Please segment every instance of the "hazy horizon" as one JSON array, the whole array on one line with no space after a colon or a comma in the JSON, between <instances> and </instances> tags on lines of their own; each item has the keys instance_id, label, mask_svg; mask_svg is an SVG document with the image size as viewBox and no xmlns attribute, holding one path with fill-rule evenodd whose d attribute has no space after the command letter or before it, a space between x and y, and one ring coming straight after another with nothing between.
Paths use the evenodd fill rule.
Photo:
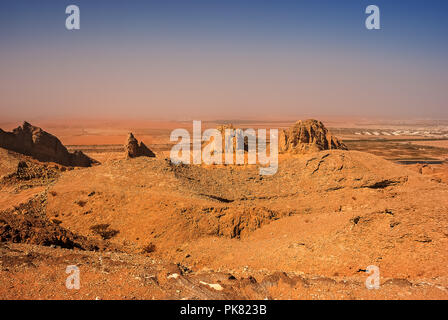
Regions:
<instances>
[{"instance_id":1,"label":"hazy horizon","mask_svg":"<svg viewBox=\"0 0 448 320\"><path fill-rule=\"evenodd\" d=\"M447 27L444 16L448 8L447 1L346 1L342 3L331 1L210 1L200 0L178 1L39 1L1 1L0 8L0 40L2 44L0 63L0 122L10 121L59 118L120 118L169 120L258 119L266 118L278 120L304 116L398 119L448 119L447 60L448 52ZM65 30L65 7L70 4L77 4L81 12L81 29L74 31ZM364 25L366 6L376 4L381 9L381 30L367 30Z\"/></svg>"}]
</instances>

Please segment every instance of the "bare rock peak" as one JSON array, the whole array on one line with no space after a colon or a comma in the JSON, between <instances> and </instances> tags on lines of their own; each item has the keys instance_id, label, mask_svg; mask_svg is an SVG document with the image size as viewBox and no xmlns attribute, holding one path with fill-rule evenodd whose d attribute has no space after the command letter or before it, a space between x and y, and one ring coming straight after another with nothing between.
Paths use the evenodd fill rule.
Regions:
<instances>
[{"instance_id":1,"label":"bare rock peak","mask_svg":"<svg viewBox=\"0 0 448 320\"><path fill-rule=\"evenodd\" d=\"M125 148L125 152L126 158L133 158L142 156L151 157L155 157L155 154L142 142L139 143L137 139L134 137L133 133L129 133L126 141Z\"/></svg>"},{"instance_id":2,"label":"bare rock peak","mask_svg":"<svg viewBox=\"0 0 448 320\"><path fill-rule=\"evenodd\" d=\"M297 121L293 126L286 130L282 130L279 137L279 148L281 152L296 153L303 153L314 152L324 150L331 150L336 149L347 150L346 145L336 137L331 134L321 121L313 119L303 120Z\"/></svg>"}]
</instances>

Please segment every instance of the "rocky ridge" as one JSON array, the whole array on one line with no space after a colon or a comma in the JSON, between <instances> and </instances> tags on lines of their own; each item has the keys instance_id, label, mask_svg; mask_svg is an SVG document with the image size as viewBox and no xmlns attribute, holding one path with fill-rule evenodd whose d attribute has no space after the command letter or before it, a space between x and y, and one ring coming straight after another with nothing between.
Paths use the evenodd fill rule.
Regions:
<instances>
[{"instance_id":1,"label":"rocky ridge","mask_svg":"<svg viewBox=\"0 0 448 320\"><path fill-rule=\"evenodd\" d=\"M0 147L9 150L22 154L30 156L42 162L54 162L65 166L82 167L89 167L93 164L97 163L97 161L89 157L82 152L81 151L69 152L59 139L38 127L32 125L25 121L22 126L17 127L10 132L6 132L0 129Z\"/></svg>"}]
</instances>

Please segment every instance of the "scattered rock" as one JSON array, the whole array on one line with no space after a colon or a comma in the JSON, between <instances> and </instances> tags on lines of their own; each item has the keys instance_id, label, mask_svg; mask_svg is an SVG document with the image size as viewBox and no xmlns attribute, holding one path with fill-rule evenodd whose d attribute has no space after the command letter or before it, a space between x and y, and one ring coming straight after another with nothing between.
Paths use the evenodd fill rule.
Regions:
<instances>
[{"instance_id":1,"label":"scattered rock","mask_svg":"<svg viewBox=\"0 0 448 320\"><path fill-rule=\"evenodd\" d=\"M222 291L223 289L223 287L219 284L210 284L203 281L200 281L201 284L206 285L213 289L218 291Z\"/></svg>"},{"instance_id":2,"label":"scattered rock","mask_svg":"<svg viewBox=\"0 0 448 320\"><path fill-rule=\"evenodd\" d=\"M59 225L63 222L62 221L55 218L51 218L53 219L50 219L50 221L57 225Z\"/></svg>"},{"instance_id":3,"label":"scattered rock","mask_svg":"<svg viewBox=\"0 0 448 320\"><path fill-rule=\"evenodd\" d=\"M171 274L167 276L167 279L176 279L180 276L179 275L178 273L173 273L175 274Z\"/></svg>"},{"instance_id":4,"label":"scattered rock","mask_svg":"<svg viewBox=\"0 0 448 320\"><path fill-rule=\"evenodd\" d=\"M428 243L432 242L432 239L425 235L422 236L417 239L414 240L417 242L424 243Z\"/></svg>"},{"instance_id":5,"label":"scattered rock","mask_svg":"<svg viewBox=\"0 0 448 320\"><path fill-rule=\"evenodd\" d=\"M0 242L7 242L33 244L47 246L53 246L70 249L75 248L89 250L97 250L99 248L95 242L61 227L60 225L61 221L54 218L50 220L45 217L43 205L41 197L37 197L24 204L20 205L17 209L0 212Z\"/></svg>"},{"instance_id":6,"label":"scattered rock","mask_svg":"<svg viewBox=\"0 0 448 320\"><path fill-rule=\"evenodd\" d=\"M350 218L350 222L354 225L358 224L361 218L360 216L357 216L355 217L351 219Z\"/></svg>"},{"instance_id":7,"label":"scattered rock","mask_svg":"<svg viewBox=\"0 0 448 320\"><path fill-rule=\"evenodd\" d=\"M264 278L263 279L261 283L265 288L276 286L278 286L280 280L292 287L296 284L296 281L295 281L288 276L285 272L274 272L273 274L269 275Z\"/></svg>"},{"instance_id":8,"label":"scattered rock","mask_svg":"<svg viewBox=\"0 0 448 320\"><path fill-rule=\"evenodd\" d=\"M74 202L76 203L74 204L76 204L81 207L84 207L87 203L87 201L82 200L78 200Z\"/></svg>"},{"instance_id":9,"label":"scattered rock","mask_svg":"<svg viewBox=\"0 0 448 320\"><path fill-rule=\"evenodd\" d=\"M142 253L151 253L155 251L156 250L156 246L152 243L149 243L149 244L143 247L142 249Z\"/></svg>"},{"instance_id":10,"label":"scattered rock","mask_svg":"<svg viewBox=\"0 0 448 320\"><path fill-rule=\"evenodd\" d=\"M99 224L91 227L90 228L94 233L100 236L103 240L107 240L110 239L119 233L119 231L117 230L109 229L110 225L108 224Z\"/></svg>"}]
</instances>

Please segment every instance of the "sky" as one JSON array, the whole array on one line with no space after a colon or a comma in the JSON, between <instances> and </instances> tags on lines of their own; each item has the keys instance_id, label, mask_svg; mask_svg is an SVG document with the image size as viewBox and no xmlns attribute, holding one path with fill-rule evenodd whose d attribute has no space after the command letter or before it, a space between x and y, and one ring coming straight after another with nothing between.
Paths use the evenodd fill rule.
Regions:
<instances>
[{"instance_id":1,"label":"sky","mask_svg":"<svg viewBox=\"0 0 448 320\"><path fill-rule=\"evenodd\" d=\"M183 120L283 118L312 115L354 117L448 119L448 25L446 21L448 1L442 0L269 0L148 0L144 1L84 0L1 0L0 5L0 120L11 120L82 117L94 117ZM66 30L65 25L65 8L72 3L80 8L80 30ZM365 28L366 7L373 4L380 8L381 30L369 30Z\"/></svg>"}]
</instances>

